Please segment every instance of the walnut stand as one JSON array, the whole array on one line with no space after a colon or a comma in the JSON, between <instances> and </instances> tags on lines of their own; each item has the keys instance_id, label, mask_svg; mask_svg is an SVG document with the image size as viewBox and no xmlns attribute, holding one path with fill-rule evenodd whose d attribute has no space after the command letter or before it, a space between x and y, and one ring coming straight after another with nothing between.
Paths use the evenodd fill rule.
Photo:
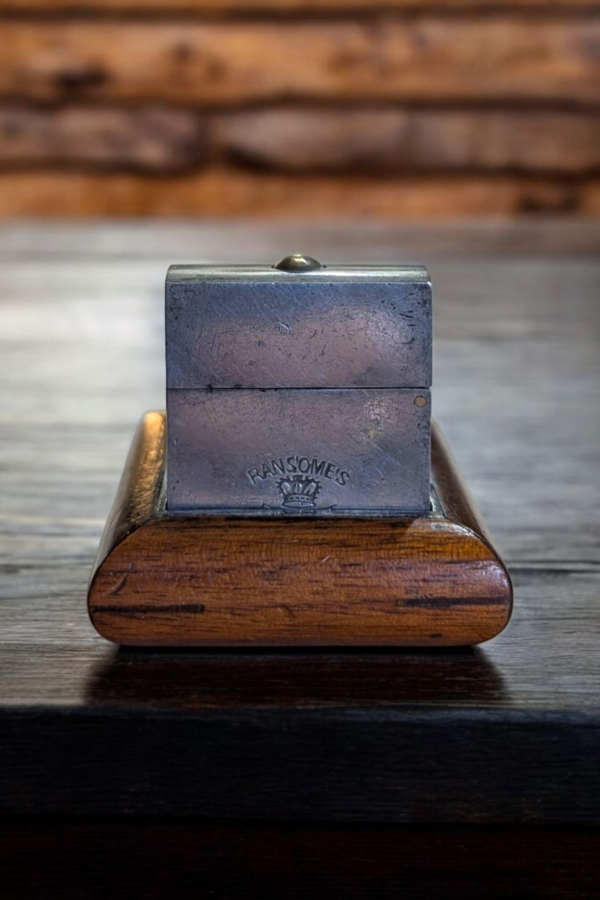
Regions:
<instances>
[{"instance_id":1,"label":"walnut stand","mask_svg":"<svg viewBox=\"0 0 600 900\"><path fill-rule=\"evenodd\" d=\"M495 636L506 626L513 606L510 576L495 549L438 428L434 425L432 447L432 514L419 518L247 518L171 515L165 509L164 492L166 417L161 411L145 414L136 433L121 482L97 554L88 595L90 617L100 635L123 645L248 647L253 646L449 646L478 644Z\"/></svg>"}]
</instances>

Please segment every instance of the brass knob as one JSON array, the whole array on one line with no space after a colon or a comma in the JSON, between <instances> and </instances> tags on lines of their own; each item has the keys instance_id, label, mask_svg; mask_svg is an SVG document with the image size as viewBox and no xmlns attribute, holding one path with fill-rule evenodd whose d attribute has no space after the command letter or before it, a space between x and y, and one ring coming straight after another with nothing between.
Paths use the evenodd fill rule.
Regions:
<instances>
[{"instance_id":1,"label":"brass knob","mask_svg":"<svg viewBox=\"0 0 600 900\"><path fill-rule=\"evenodd\" d=\"M297 253L283 257L273 268L286 272L293 273L299 273L312 271L323 268L322 264L314 258L304 254Z\"/></svg>"}]
</instances>

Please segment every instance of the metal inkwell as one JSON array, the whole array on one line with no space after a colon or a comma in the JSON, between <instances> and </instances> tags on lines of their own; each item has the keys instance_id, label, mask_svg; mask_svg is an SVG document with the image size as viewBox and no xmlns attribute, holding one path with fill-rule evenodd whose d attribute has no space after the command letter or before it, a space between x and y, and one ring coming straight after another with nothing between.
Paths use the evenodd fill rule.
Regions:
<instances>
[{"instance_id":1,"label":"metal inkwell","mask_svg":"<svg viewBox=\"0 0 600 900\"><path fill-rule=\"evenodd\" d=\"M461 646L480 643L498 634L509 620L513 599L510 577L463 482L440 429L430 423L431 345L431 288L426 270L419 267L326 267L307 257L291 256L272 267L176 266L169 271L166 290L167 412L156 410L144 414L134 437L117 494L100 543L88 591L90 618L101 635L117 643L138 646L285 647Z\"/></svg>"},{"instance_id":2,"label":"metal inkwell","mask_svg":"<svg viewBox=\"0 0 600 900\"><path fill-rule=\"evenodd\" d=\"M417 266L324 266L309 257L294 254L274 266L171 266L166 286L167 396L167 510L172 513L317 516L424 515L430 510L430 416L432 295L428 270Z\"/></svg>"}]
</instances>

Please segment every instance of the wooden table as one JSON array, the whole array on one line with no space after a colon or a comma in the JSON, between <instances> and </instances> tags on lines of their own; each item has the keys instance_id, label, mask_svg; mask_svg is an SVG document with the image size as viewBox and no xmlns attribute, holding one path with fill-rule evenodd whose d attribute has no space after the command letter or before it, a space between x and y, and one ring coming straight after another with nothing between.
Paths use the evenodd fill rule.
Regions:
<instances>
[{"instance_id":1,"label":"wooden table","mask_svg":"<svg viewBox=\"0 0 600 900\"><path fill-rule=\"evenodd\" d=\"M340 896L504 897L522 890L532 896L596 896L599 889L600 785L599 370L600 224L546 222L436 226L173 223L5 225L0 229L0 370L4 388L1 415L0 732L1 894L9 896L196 896L200 884L215 896L308 896L320 886ZM448 652L137 652L118 649L97 637L87 619L85 596L88 574L136 421L143 410L164 406L162 282L169 261L273 261L297 247L327 260L425 262L433 273L435 305L435 411L514 577L516 602L512 623L499 638L480 649Z\"/></svg>"}]
</instances>

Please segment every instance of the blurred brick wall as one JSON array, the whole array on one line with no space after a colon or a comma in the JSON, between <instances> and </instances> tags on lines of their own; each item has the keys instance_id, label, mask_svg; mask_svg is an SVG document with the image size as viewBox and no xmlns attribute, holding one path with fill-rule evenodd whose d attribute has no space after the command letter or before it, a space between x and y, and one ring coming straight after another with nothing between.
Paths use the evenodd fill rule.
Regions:
<instances>
[{"instance_id":1,"label":"blurred brick wall","mask_svg":"<svg viewBox=\"0 0 600 900\"><path fill-rule=\"evenodd\" d=\"M0 215L170 215L435 216L540 213L600 214L600 4L585 0L452 0L442 3L431 0L85 0L0 0Z\"/></svg>"}]
</instances>

